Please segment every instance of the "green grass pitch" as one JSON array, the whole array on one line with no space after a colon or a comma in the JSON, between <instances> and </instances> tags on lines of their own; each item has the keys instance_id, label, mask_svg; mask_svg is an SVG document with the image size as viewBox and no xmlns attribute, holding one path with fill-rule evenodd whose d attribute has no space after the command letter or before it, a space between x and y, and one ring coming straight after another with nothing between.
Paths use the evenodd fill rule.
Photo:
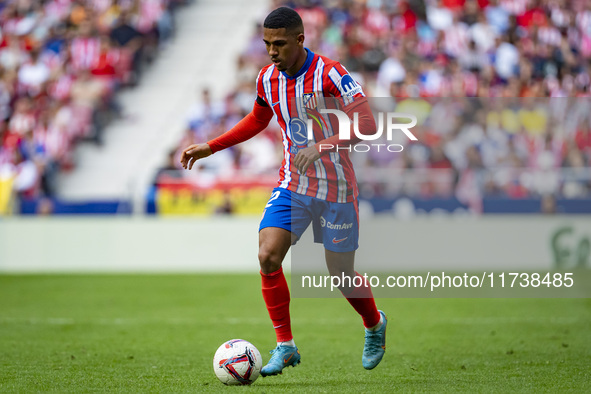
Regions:
<instances>
[{"instance_id":1,"label":"green grass pitch","mask_svg":"<svg viewBox=\"0 0 591 394\"><path fill-rule=\"evenodd\" d=\"M274 334L261 297L258 275L54 275L0 276L0 392L135 392L291 392L515 392L591 392L591 299L378 299L378 304L389 316L387 351L382 363L370 372L361 367L363 332L360 319L346 301L341 299L292 299L293 331L302 355L302 364L277 377L259 378L251 387L226 387L218 382L212 371L212 357L218 346L228 339L243 338L253 342L263 354L264 362L269 359L268 350L274 347Z\"/></svg>"}]
</instances>

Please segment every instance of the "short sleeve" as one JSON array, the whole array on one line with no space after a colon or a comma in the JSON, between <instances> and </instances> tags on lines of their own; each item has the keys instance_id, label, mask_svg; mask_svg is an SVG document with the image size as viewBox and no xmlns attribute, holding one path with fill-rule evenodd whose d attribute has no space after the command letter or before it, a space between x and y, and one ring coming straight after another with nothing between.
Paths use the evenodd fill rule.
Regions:
<instances>
[{"instance_id":1,"label":"short sleeve","mask_svg":"<svg viewBox=\"0 0 591 394\"><path fill-rule=\"evenodd\" d=\"M264 76L268 68L269 67L264 67L266 68L261 69L257 77L256 83L257 97L256 102L263 106L263 101L268 107L269 105L267 99L263 82L264 78Z\"/></svg>"},{"instance_id":2,"label":"short sleeve","mask_svg":"<svg viewBox=\"0 0 591 394\"><path fill-rule=\"evenodd\" d=\"M341 64L337 63L329 70L327 77L327 81L324 82L327 87L330 94L335 97L342 97L345 105L352 103L355 99L365 97L363 90L359 83L355 81L348 71Z\"/></svg>"}]
</instances>

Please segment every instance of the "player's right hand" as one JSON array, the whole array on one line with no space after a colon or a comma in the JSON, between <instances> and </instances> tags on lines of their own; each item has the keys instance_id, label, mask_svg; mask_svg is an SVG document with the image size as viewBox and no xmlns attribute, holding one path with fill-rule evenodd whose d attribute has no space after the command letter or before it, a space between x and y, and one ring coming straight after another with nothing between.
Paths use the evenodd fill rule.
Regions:
<instances>
[{"instance_id":1,"label":"player's right hand","mask_svg":"<svg viewBox=\"0 0 591 394\"><path fill-rule=\"evenodd\" d=\"M207 157L212 154L212 150L208 144L204 143L205 144L197 144L191 145L185 149L182 153L181 158L181 163L183 168L191 170L195 162L199 159Z\"/></svg>"}]
</instances>

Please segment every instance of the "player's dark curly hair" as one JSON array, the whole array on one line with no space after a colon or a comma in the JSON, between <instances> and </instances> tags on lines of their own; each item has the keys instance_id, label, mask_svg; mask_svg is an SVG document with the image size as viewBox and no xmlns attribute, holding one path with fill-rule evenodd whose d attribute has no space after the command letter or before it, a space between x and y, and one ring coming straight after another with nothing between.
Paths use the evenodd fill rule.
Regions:
<instances>
[{"instance_id":1,"label":"player's dark curly hair","mask_svg":"<svg viewBox=\"0 0 591 394\"><path fill-rule=\"evenodd\" d=\"M304 32L303 22L300 16L297 12L292 9L288 7L281 7L274 10L268 15L264 21L263 28L276 29L285 28L289 33L299 34Z\"/></svg>"}]
</instances>

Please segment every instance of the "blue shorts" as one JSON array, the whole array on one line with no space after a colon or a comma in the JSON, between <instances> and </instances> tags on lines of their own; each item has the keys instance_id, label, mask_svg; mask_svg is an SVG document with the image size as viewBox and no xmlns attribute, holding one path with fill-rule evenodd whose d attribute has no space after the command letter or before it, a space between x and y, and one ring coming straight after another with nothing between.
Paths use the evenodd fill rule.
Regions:
<instances>
[{"instance_id":1,"label":"blue shorts","mask_svg":"<svg viewBox=\"0 0 591 394\"><path fill-rule=\"evenodd\" d=\"M277 187L273 192L265 208L259 229L270 227L277 227L289 231L297 236L296 242L312 222L315 243L323 243L325 248L334 252L349 252L358 249L359 230L358 205L357 200L347 203L341 203L331 202L299 194L286 189Z\"/></svg>"}]
</instances>

